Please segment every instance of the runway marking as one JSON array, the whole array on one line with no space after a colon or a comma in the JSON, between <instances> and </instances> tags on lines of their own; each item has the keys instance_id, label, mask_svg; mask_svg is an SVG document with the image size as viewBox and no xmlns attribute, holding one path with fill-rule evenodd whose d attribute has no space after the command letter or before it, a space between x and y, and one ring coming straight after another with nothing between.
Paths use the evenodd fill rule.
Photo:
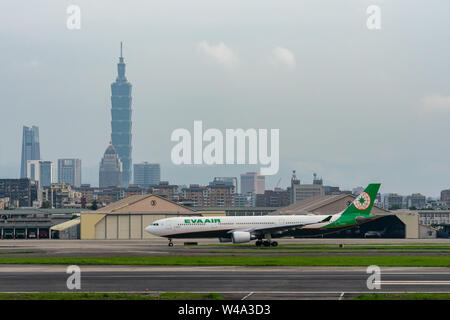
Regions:
<instances>
[{"instance_id":1,"label":"runway marking","mask_svg":"<svg viewBox=\"0 0 450 320\"><path fill-rule=\"evenodd\" d=\"M426 272L381 272L382 275L438 275L436 274L443 275L450 275L450 272L438 272L428 271Z\"/></svg>"},{"instance_id":2,"label":"runway marking","mask_svg":"<svg viewBox=\"0 0 450 320\"><path fill-rule=\"evenodd\" d=\"M250 292L250 293L243 297L241 300L245 300L253 294L253 292Z\"/></svg>"},{"instance_id":3,"label":"runway marking","mask_svg":"<svg viewBox=\"0 0 450 320\"><path fill-rule=\"evenodd\" d=\"M374 284L385 285L450 285L450 281L375 281Z\"/></svg>"},{"instance_id":4,"label":"runway marking","mask_svg":"<svg viewBox=\"0 0 450 320\"><path fill-rule=\"evenodd\" d=\"M344 296L344 292L342 292L339 298L339 300L342 300Z\"/></svg>"},{"instance_id":5,"label":"runway marking","mask_svg":"<svg viewBox=\"0 0 450 320\"><path fill-rule=\"evenodd\" d=\"M91 253L96 253L95 248L93 251L92 248L90 253L89 250L83 251L78 251L81 249L77 248L77 249L61 251L55 251L50 253L55 254L63 254L72 253L70 254L79 253L84 253L82 254ZM126 253L136 253L155 254L168 254L168 252L164 251L136 251L138 250L131 251L127 250ZM118 249L114 250L102 251L102 254L122 253L125 251Z\"/></svg>"}]
</instances>

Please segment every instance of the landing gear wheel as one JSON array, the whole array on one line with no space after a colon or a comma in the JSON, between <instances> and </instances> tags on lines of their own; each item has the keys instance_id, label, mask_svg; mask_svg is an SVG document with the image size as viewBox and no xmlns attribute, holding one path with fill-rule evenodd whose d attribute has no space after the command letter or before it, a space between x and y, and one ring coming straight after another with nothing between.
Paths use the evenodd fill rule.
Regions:
<instances>
[{"instance_id":1,"label":"landing gear wheel","mask_svg":"<svg viewBox=\"0 0 450 320\"><path fill-rule=\"evenodd\" d=\"M169 247L173 247L173 243L171 239L169 239L168 247L169 245Z\"/></svg>"},{"instance_id":2,"label":"landing gear wheel","mask_svg":"<svg viewBox=\"0 0 450 320\"><path fill-rule=\"evenodd\" d=\"M262 241L261 240L257 240L255 243L256 246L259 247L262 245Z\"/></svg>"},{"instance_id":3,"label":"landing gear wheel","mask_svg":"<svg viewBox=\"0 0 450 320\"><path fill-rule=\"evenodd\" d=\"M277 241L273 241L272 243L271 241L271 246L275 247L279 245L278 244Z\"/></svg>"},{"instance_id":4,"label":"landing gear wheel","mask_svg":"<svg viewBox=\"0 0 450 320\"><path fill-rule=\"evenodd\" d=\"M268 241L264 241L263 244L265 247L269 247L270 246L270 242Z\"/></svg>"}]
</instances>

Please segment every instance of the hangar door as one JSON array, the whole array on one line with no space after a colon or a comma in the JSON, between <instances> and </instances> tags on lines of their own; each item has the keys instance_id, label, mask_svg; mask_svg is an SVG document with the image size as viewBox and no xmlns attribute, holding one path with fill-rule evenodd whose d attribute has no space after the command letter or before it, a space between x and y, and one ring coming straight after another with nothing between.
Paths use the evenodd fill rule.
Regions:
<instances>
[{"instance_id":1,"label":"hangar door","mask_svg":"<svg viewBox=\"0 0 450 320\"><path fill-rule=\"evenodd\" d=\"M145 233L145 228L156 220L164 218L166 215L142 214L107 214L104 219L98 222L95 227L96 239L144 239L159 238L146 232Z\"/></svg>"}]
</instances>

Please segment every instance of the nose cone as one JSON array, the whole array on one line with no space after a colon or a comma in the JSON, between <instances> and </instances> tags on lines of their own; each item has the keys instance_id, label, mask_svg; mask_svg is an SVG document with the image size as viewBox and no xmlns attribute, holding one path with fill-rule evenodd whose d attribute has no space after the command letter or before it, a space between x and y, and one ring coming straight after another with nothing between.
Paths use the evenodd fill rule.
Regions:
<instances>
[{"instance_id":1,"label":"nose cone","mask_svg":"<svg viewBox=\"0 0 450 320\"><path fill-rule=\"evenodd\" d=\"M155 233L154 232L154 227L151 225L150 225L146 227L145 230L147 232L151 234Z\"/></svg>"}]
</instances>

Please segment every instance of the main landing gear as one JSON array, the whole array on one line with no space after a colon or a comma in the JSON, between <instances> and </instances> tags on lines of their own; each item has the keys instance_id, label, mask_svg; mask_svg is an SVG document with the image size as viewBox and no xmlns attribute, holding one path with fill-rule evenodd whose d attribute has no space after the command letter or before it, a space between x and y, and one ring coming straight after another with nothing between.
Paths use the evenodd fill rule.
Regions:
<instances>
[{"instance_id":1,"label":"main landing gear","mask_svg":"<svg viewBox=\"0 0 450 320\"><path fill-rule=\"evenodd\" d=\"M173 244L172 239L168 239L169 241L168 245L169 247L173 247Z\"/></svg>"},{"instance_id":2,"label":"main landing gear","mask_svg":"<svg viewBox=\"0 0 450 320\"><path fill-rule=\"evenodd\" d=\"M257 247L260 247L262 245L266 247L272 246L275 247L278 245L277 241L263 240L265 241L261 240L257 240L256 243L255 243Z\"/></svg>"},{"instance_id":3,"label":"main landing gear","mask_svg":"<svg viewBox=\"0 0 450 320\"><path fill-rule=\"evenodd\" d=\"M264 234L264 241L262 237L257 239L256 244L256 246L259 247L262 245L266 247L272 246L275 247L279 244L275 241L272 241L270 232L269 234Z\"/></svg>"}]
</instances>

